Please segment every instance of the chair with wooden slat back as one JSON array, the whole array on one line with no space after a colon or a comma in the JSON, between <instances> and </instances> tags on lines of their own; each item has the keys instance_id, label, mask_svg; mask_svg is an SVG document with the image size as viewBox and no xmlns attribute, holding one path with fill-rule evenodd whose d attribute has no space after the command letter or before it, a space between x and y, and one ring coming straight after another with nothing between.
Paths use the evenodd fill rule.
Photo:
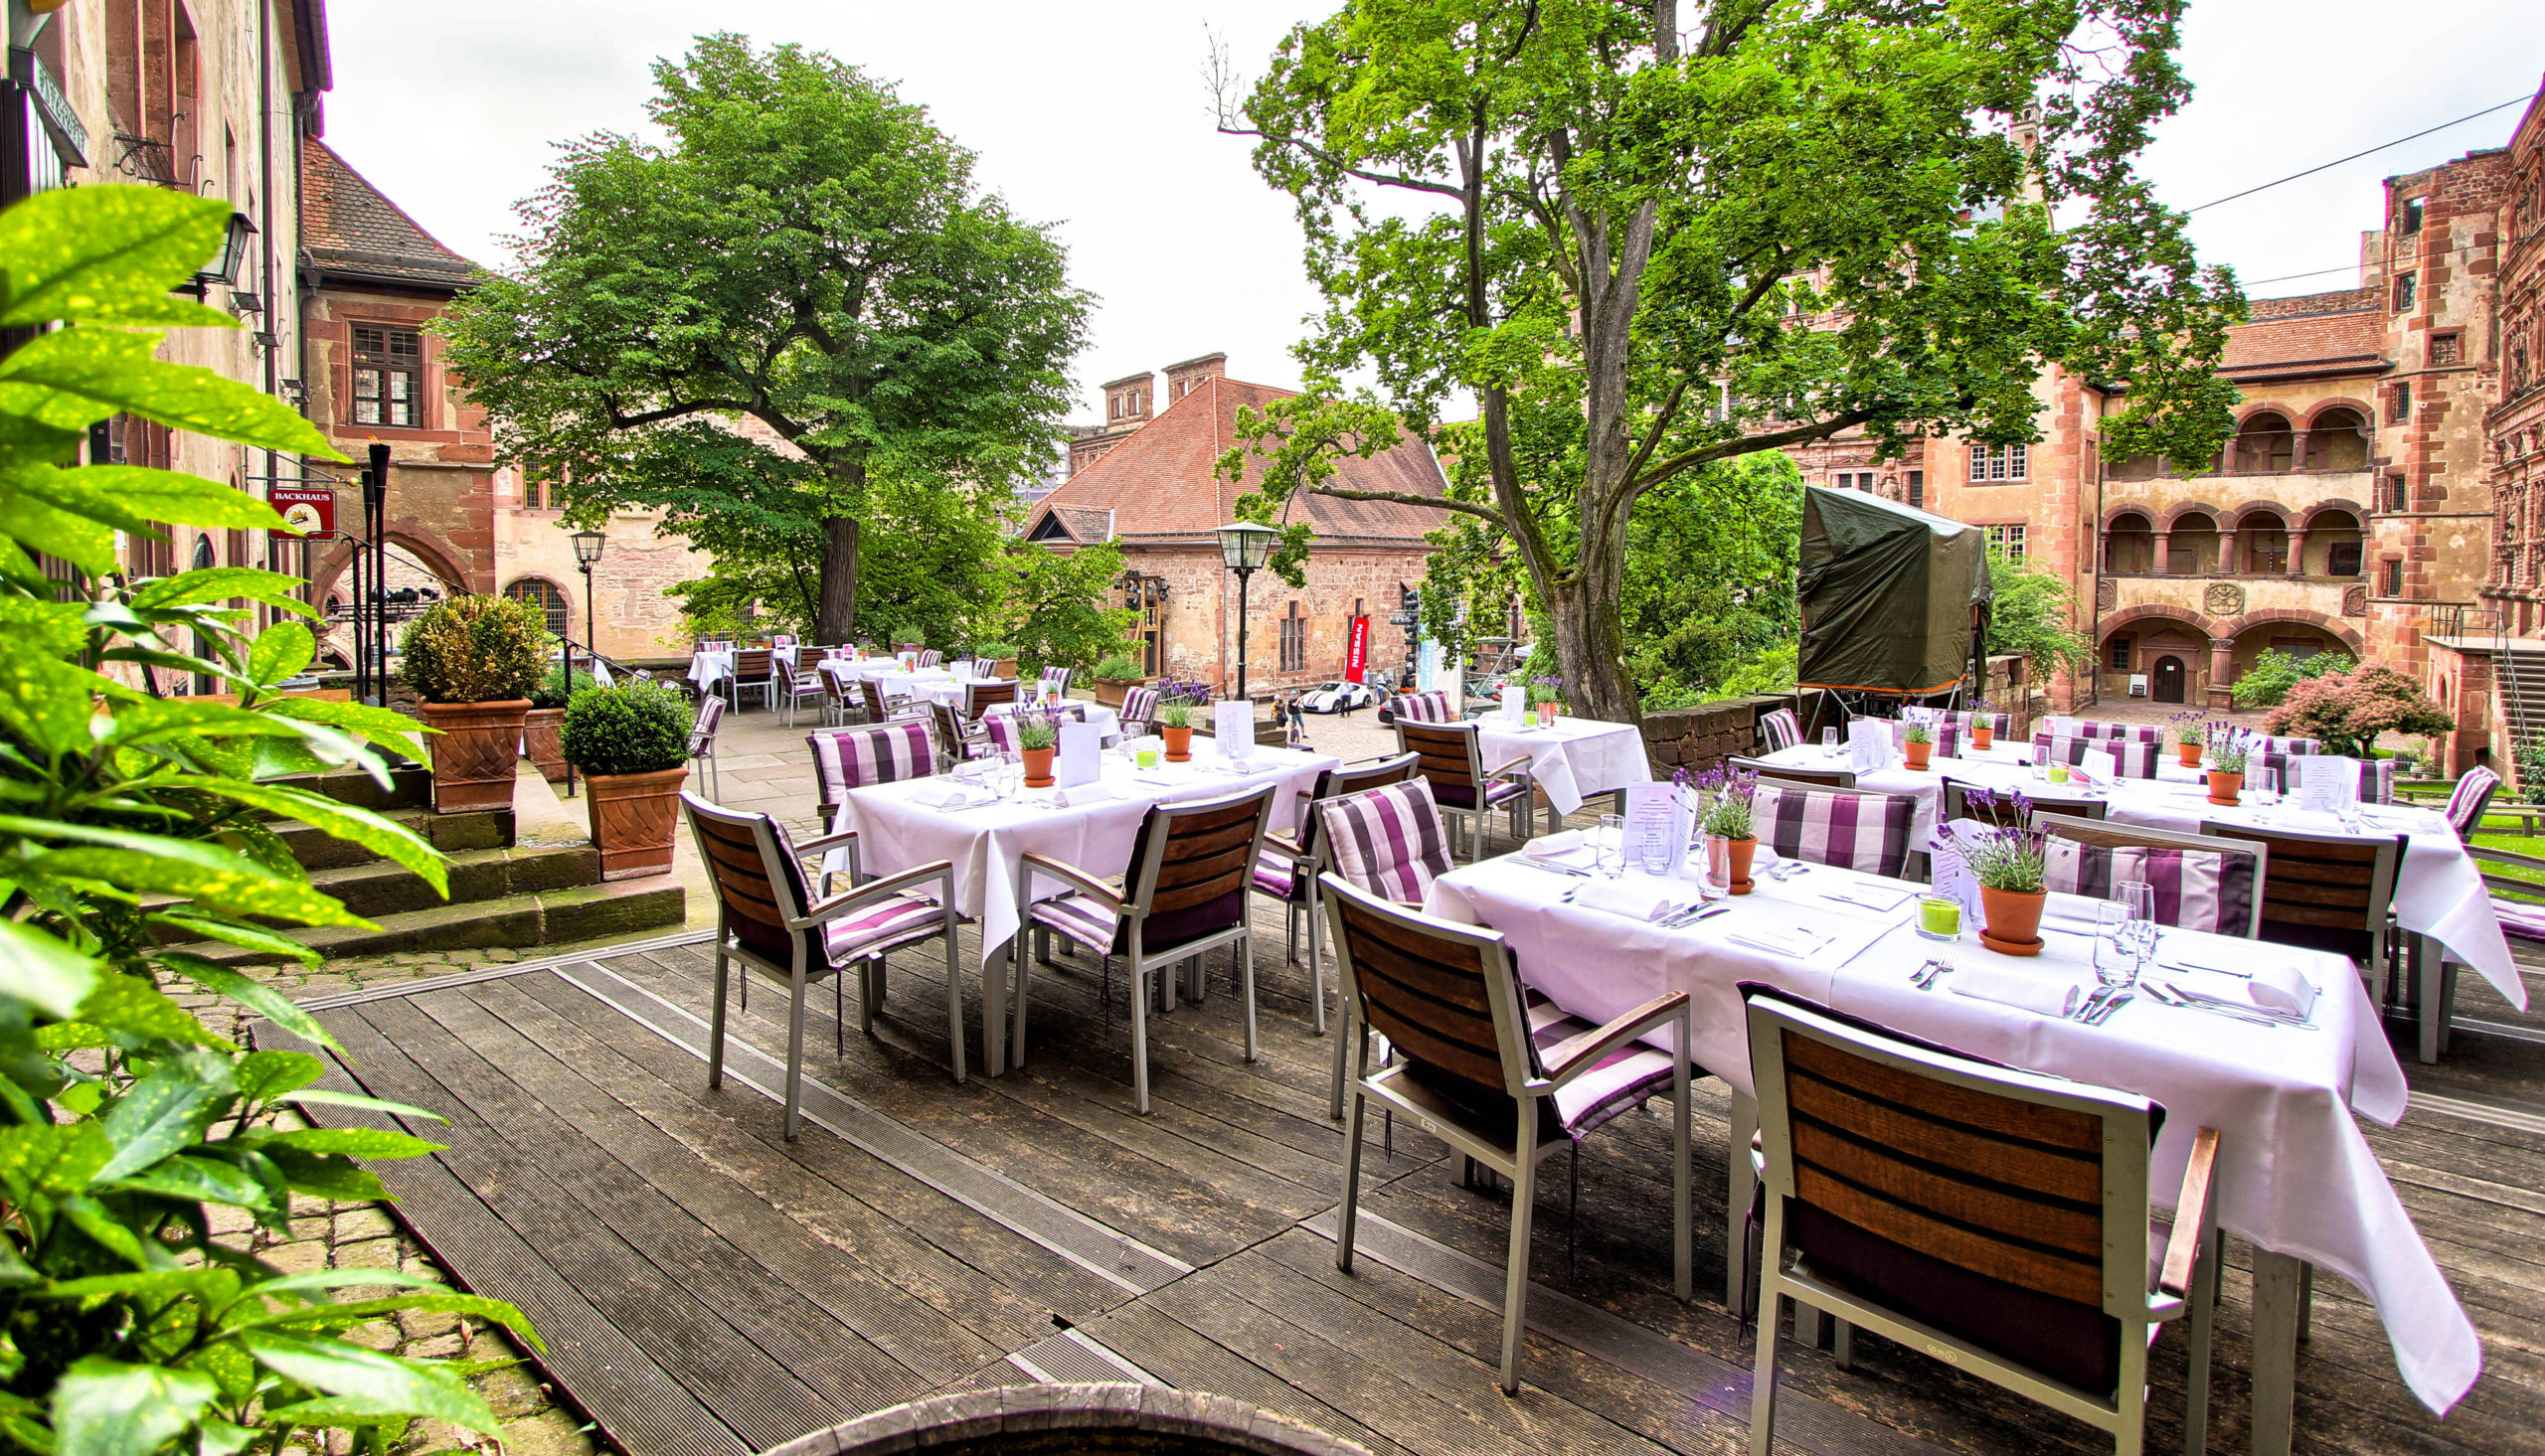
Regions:
<instances>
[{"instance_id":1,"label":"chair with wooden slat back","mask_svg":"<svg viewBox=\"0 0 2545 1456\"><path fill-rule=\"evenodd\" d=\"M1483 760L1480 726L1477 722L1443 723L1419 722L1399 716L1393 724L1400 753L1418 754L1420 774L1431 784L1435 799L1444 816L1464 816L1469 862L1483 859L1484 829L1488 813L1498 808L1507 810L1511 836L1525 840L1535 821L1534 786L1530 757L1526 753L1488 769Z\"/></svg>"},{"instance_id":2,"label":"chair with wooden slat back","mask_svg":"<svg viewBox=\"0 0 2545 1456\"><path fill-rule=\"evenodd\" d=\"M2012 795L2006 791L1946 777L1942 779L1938 819L1941 824L1969 818L1999 827L2019 827L2012 812ZM2022 795L2034 814L2052 814L2099 822L2107 817L2109 801L2099 798L2073 798L2036 795L2028 787Z\"/></svg>"},{"instance_id":3,"label":"chair with wooden slat back","mask_svg":"<svg viewBox=\"0 0 2545 1456\"><path fill-rule=\"evenodd\" d=\"M1756 774L1764 780L1781 780L1794 784L1854 790L1858 779L1852 771L1837 769L1818 769L1773 763L1763 759L1728 754L1724 765L1729 769Z\"/></svg>"},{"instance_id":4,"label":"chair with wooden slat back","mask_svg":"<svg viewBox=\"0 0 2545 1456\"><path fill-rule=\"evenodd\" d=\"M792 728L798 707L808 701L818 704L823 708L826 723L832 697L822 685L822 674L816 669L799 669L791 654L778 654L774 661L775 682L773 692L783 704L786 728Z\"/></svg>"},{"instance_id":5,"label":"chair with wooden slat back","mask_svg":"<svg viewBox=\"0 0 2545 1456\"><path fill-rule=\"evenodd\" d=\"M2036 811L2031 825L2044 833L2045 882L2048 889L2098 899L2110 898L2117 884L2133 881L2149 885L2154 898L2154 919L2158 924L2253 939L2262 935L2265 892L2273 866L2267 845L2058 813Z\"/></svg>"},{"instance_id":6,"label":"chair with wooden slat back","mask_svg":"<svg viewBox=\"0 0 2545 1456\"><path fill-rule=\"evenodd\" d=\"M799 672L812 672L818 670L818 664L825 659L830 649L815 645L800 644L794 648L794 665Z\"/></svg>"},{"instance_id":7,"label":"chair with wooden slat back","mask_svg":"<svg viewBox=\"0 0 2545 1456\"><path fill-rule=\"evenodd\" d=\"M1315 878L1324 853L1317 804L1382 786L1404 783L1416 777L1418 758L1410 753L1320 770L1310 789L1294 796L1294 829L1288 837L1268 831L1252 884L1254 890L1285 905L1285 963L1295 963L1300 920L1305 917L1312 985L1312 1023L1318 1036L1326 1033L1322 933L1315 907Z\"/></svg>"},{"instance_id":8,"label":"chair with wooden slat back","mask_svg":"<svg viewBox=\"0 0 2545 1456\"><path fill-rule=\"evenodd\" d=\"M958 1083L965 1079L960 976L957 971L952 865L947 860L927 863L819 899L807 888L800 857L853 844L854 834L829 834L797 846L770 815L725 809L686 791L681 797L717 901L715 975L709 1055L709 1086L721 1086L728 998L728 964L739 964L745 976L744 1011L748 1011L748 977L753 971L787 985L790 991L784 1101L784 1137L797 1136L807 990L823 978L835 984L835 1052L844 1055L843 978L853 968L860 983L860 1030L869 1032L886 994L885 957L894 949L940 936L944 947L952 1075Z\"/></svg>"},{"instance_id":9,"label":"chair with wooden slat back","mask_svg":"<svg viewBox=\"0 0 2545 1456\"><path fill-rule=\"evenodd\" d=\"M843 829L847 792L869 785L929 776L938 771L931 727L924 719L901 719L882 724L816 730L805 735L816 777L817 821L828 834ZM833 877L844 873L852 886L862 881L853 843L824 857L820 892L829 893Z\"/></svg>"},{"instance_id":10,"label":"chair with wooden slat back","mask_svg":"<svg viewBox=\"0 0 2545 1456\"><path fill-rule=\"evenodd\" d=\"M986 709L996 706L1014 705L1018 700L1018 683L1013 680L997 680L988 682L976 681L963 684L962 716L968 721L977 721Z\"/></svg>"},{"instance_id":11,"label":"chair with wooden slat back","mask_svg":"<svg viewBox=\"0 0 2545 1456\"><path fill-rule=\"evenodd\" d=\"M2265 848L2269 874L2263 886L2260 939L2344 954L2369 972L2382 994L2388 990L2390 921L2394 889L2401 860L2403 838L2316 834L2209 820L2199 827L2202 835Z\"/></svg>"},{"instance_id":12,"label":"chair with wooden slat back","mask_svg":"<svg viewBox=\"0 0 2545 1456\"><path fill-rule=\"evenodd\" d=\"M1559 1148L1575 1148L1596 1128L1667 1091L1673 1106L1673 1291L1684 1302L1693 1294L1689 1060L1643 1043L1666 1030L1671 1047L1692 1046L1688 993L1672 990L1599 1028L1526 1000L1507 941L1493 930L1437 919L1378 897L1329 873L1319 887L1345 988L1358 1021L1385 1036L1397 1055L1374 1068L1366 1039L1357 1039L1336 1244L1337 1268L1352 1270L1366 1114L1370 1105L1411 1118L1459 1154L1512 1181L1500 1378L1503 1390L1517 1392L1538 1164Z\"/></svg>"},{"instance_id":13,"label":"chair with wooden slat back","mask_svg":"<svg viewBox=\"0 0 2545 1456\"><path fill-rule=\"evenodd\" d=\"M702 694L687 743L687 758L692 761L703 761L706 769L704 777L709 786L710 799L721 798L720 775L716 753L716 738L726 707L725 700L711 691Z\"/></svg>"},{"instance_id":14,"label":"chair with wooden slat back","mask_svg":"<svg viewBox=\"0 0 2545 1456\"><path fill-rule=\"evenodd\" d=\"M868 719L873 723L883 723L911 706L912 700L906 696L887 695L878 679L861 675L858 679L858 687Z\"/></svg>"},{"instance_id":15,"label":"chair with wooden slat back","mask_svg":"<svg viewBox=\"0 0 2545 1456\"><path fill-rule=\"evenodd\" d=\"M940 771L947 771L957 762L985 755L990 752L986 731L979 722L967 724L950 704L933 700L904 710L905 714L916 712L924 714L934 727Z\"/></svg>"},{"instance_id":16,"label":"chair with wooden slat back","mask_svg":"<svg viewBox=\"0 0 2545 1456\"><path fill-rule=\"evenodd\" d=\"M733 670L727 678L729 698L735 711L741 712L740 697L745 692L760 693L764 707L773 707L773 660L771 650L764 648L746 648L735 651Z\"/></svg>"},{"instance_id":17,"label":"chair with wooden slat back","mask_svg":"<svg viewBox=\"0 0 2545 1456\"><path fill-rule=\"evenodd\" d=\"M1033 852L1019 857L1015 894L1034 933L1033 955L1019 957L1011 1058L1021 1065L1027 1044L1027 1002L1033 966L1049 964L1050 937L1054 932L1099 957L1108 992L1111 956L1125 957L1132 1001L1132 1063L1135 1109L1145 1115L1150 1105L1146 1031L1152 976L1172 995L1161 969L1187 963L1186 993L1198 1003L1207 991L1201 957L1214 948L1230 947L1244 999L1245 1058L1256 1061L1259 1050L1250 912L1252 884L1277 783L1207 801L1152 805L1142 821L1119 889L1079 868ZM1037 902L1036 881L1059 881L1066 893Z\"/></svg>"},{"instance_id":18,"label":"chair with wooden slat back","mask_svg":"<svg viewBox=\"0 0 2545 1456\"><path fill-rule=\"evenodd\" d=\"M831 659L822 659L810 669L824 696L827 722L834 725L849 725L864 713L864 705L841 674L829 670Z\"/></svg>"},{"instance_id":19,"label":"chair with wooden slat back","mask_svg":"<svg viewBox=\"0 0 2545 1456\"><path fill-rule=\"evenodd\" d=\"M1822 1312L1838 1319L1838 1363L1849 1363L1853 1328L1863 1327L2113 1434L2123 1456L2143 1450L2148 1348L2165 1323L2188 1315L2189 1369L2185 1453L2205 1452L2212 1320L2221 1260L2213 1200L2219 1133L2197 1128L2160 1264L2148 1187L2162 1111L2143 1097L2000 1066L1893 1036L1761 987L1745 993L1751 1068L1757 1087L1765 1222L1750 1441L1752 1456L1768 1456L1775 1440L1781 1300L1796 1301L1796 1339L1815 1339Z\"/></svg>"}]
</instances>

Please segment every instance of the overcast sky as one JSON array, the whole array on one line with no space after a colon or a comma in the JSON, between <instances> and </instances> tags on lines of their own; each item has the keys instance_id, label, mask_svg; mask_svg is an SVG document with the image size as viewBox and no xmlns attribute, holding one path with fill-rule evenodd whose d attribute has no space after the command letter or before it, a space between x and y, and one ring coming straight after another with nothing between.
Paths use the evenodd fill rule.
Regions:
<instances>
[{"instance_id":1,"label":"overcast sky","mask_svg":"<svg viewBox=\"0 0 2545 1456\"><path fill-rule=\"evenodd\" d=\"M1081 419L1098 417L1100 382L1222 350L1235 377L1283 386L1298 382L1288 350L1316 299L1300 271L1298 234L1285 203L1252 173L1246 141L1213 132L1203 72L1209 25L1250 79L1290 23L1330 11L1338 0L1105 0L1102 3L880 4L867 0L722 0L712 7L640 0L447 0L427 5L374 3L330 7L336 87L326 101L328 142L445 243L488 265L506 266L514 203L542 184L555 140L640 125L652 59L684 52L693 33L712 28L822 48L900 85L953 137L980 154L979 175L1025 218L1058 224L1077 283L1099 296L1090 345L1077 364ZM2167 202L2189 208L2536 90L2545 59L2535 0L2458 0L2425 25L2369 0L2192 0L2183 60L2198 88L2192 104L2164 128L2146 163ZM2354 263L2359 230L2379 225L2379 179L2505 142L2521 108L2512 107L2196 216L2195 236L2206 257L2235 266L2261 297L2348 286L2346 272L2261 282Z\"/></svg>"}]
</instances>

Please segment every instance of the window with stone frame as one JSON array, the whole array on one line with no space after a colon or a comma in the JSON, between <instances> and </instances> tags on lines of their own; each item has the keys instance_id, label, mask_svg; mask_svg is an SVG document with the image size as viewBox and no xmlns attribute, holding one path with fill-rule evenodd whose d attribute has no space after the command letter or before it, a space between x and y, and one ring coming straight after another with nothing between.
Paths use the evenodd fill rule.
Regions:
<instances>
[{"instance_id":1,"label":"window with stone frame","mask_svg":"<svg viewBox=\"0 0 2545 1456\"><path fill-rule=\"evenodd\" d=\"M416 331L355 325L353 334L352 406L353 422L398 427L423 427L423 407L422 335Z\"/></svg>"},{"instance_id":2,"label":"window with stone frame","mask_svg":"<svg viewBox=\"0 0 2545 1456\"><path fill-rule=\"evenodd\" d=\"M2016 481L2028 479L2028 446L2023 444L1999 445L1993 446L1973 443L1969 448L1969 479L1973 482Z\"/></svg>"},{"instance_id":3,"label":"window with stone frame","mask_svg":"<svg viewBox=\"0 0 2545 1456\"><path fill-rule=\"evenodd\" d=\"M1924 471L1920 470L1905 471L1907 504L1914 509L1925 509Z\"/></svg>"},{"instance_id":4,"label":"window with stone frame","mask_svg":"<svg viewBox=\"0 0 2545 1456\"><path fill-rule=\"evenodd\" d=\"M527 602L541 609L549 632L561 638L568 636L570 613L568 599L562 588L541 578L519 578L504 587L502 594L510 598Z\"/></svg>"},{"instance_id":5,"label":"window with stone frame","mask_svg":"<svg viewBox=\"0 0 2545 1456\"><path fill-rule=\"evenodd\" d=\"M2434 335L2428 341L2427 358L2429 366L2436 368L2458 365L2461 362L2461 350L2460 335L2455 332Z\"/></svg>"},{"instance_id":6,"label":"window with stone frame","mask_svg":"<svg viewBox=\"0 0 2545 1456\"><path fill-rule=\"evenodd\" d=\"M2125 673L2132 670L2132 655L2134 639L2127 636L2116 636L2109 642L2109 672Z\"/></svg>"},{"instance_id":7,"label":"window with stone frame","mask_svg":"<svg viewBox=\"0 0 2545 1456\"><path fill-rule=\"evenodd\" d=\"M2401 381L2392 386L2388 399L2388 424L2402 424L2410 421L2412 410L2412 387L2410 381Z\"/></svg>"},{"instance_id":8,"label":"window with stone frame","mask_svg":"<svg viewBox=\"0 0 2545 1456\"><path fill-rule=\"evenodd\" d=\"M2389 559L2385 564L2384 595L2391 597L2401 597L2404 593L2404 562L2400 559Z\"/></svg>"},{"instance_id":9,"label":"window with stone frame","mask_svg":"<svg viewBox=\"0 0 2545 1456\"><path fill-rule=\"evenodd\" d=\"M1304 670L1306 665L1306 620L1302 615L1299 603L1293 598L1278 622L1279 636L1278 666L1281 672L1295 672Z\"/></svg>"},{"instance_id":10,"label":"window with stone frame","mask_svg":"<svg viewBox=\"0 0 2545 1456\"><path fill-rule=\"evenodd\" d=\"M1990 550L2000 553L2010 560L2022 560L2026 554L2026 524L1987 525L1984 529Z\"/></svg>"},{"instance_id":11,"label":"window with stone frame","mask_svg":"<svg viewBox=\"0 0 2545 1456\"><path fill-rule=\"evenodd\" d=\"M2342 541L2329 544L2326 550L2326 574L2334 576L2356 576L2361 573L2363 545L2357 541Z\"/></svg>"},{"instance_id":12,"label":"window with stone frame","mask_svg":"<svg viewBox=\"0 0 2545 1456\"><path fill-rule=\"evenodd\" d=\"M2417 273L2405 272L2396 276L2393 285L2393 310L2399 312L2411 309L2416 305L2418 293Z\"/></svg>"}]
</instances>

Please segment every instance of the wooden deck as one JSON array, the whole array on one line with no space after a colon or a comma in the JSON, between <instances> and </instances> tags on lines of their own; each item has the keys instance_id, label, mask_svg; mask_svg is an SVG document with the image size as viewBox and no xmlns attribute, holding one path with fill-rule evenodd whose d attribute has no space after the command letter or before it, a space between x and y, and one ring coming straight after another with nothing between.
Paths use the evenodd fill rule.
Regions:
<instances>
[{"instance_id":1,"label":"wooden deck","mask_svg":"<svg viewBox=\"0 0 2545 1456\"><path fill-rule=\"evenodd\" d=\"M705 1087L708 951L689 942L330 999L321 1012L353 1055L342 1084L449 1113L446 1154L381 1169L413 1229L468 1287L522 1304L550 1344L548 1374L630 1456L757 1451L856 1414L940 1390L1051 1379L1140 1378L1242 1398L1389 1454L1744 1449L1750 1342L1708 1290L1723 1254L1720 1176L1698 1180L1699 1300L1683 1307L1668 1296L1666 1121L1628 1116L1587 1142L1581 1162L1578 1268L1570 1266L1562 1177L1538 1215L1526 1389L1506 1398L1495 1385L1505 1194L1465 1190L1439 1145L1405 1127L1368 1167L1360 1268L1346 1277L1331 1262L1341 1135L1325 1115L1328 1043L1308 1031L1304 970L1282 965L1278 914L1258 918L1265 1058L1249 1065L1223 961L1209 1002L1152 1023L1155 1115L1131 1114L1122 985L1106 1013L1090 969L1037 977L1031 1065L956 1087L945 1074L944 988L920 954L896 965L885 1017L834 1058L828 993L818 994L807 1042L808 1127L794 1145L778 1136L784 999L756 989L723 1091ZM2487 1374L2454 1415L2434 1420L2402 1387L2374 1311L2326 1277L2298 1368L2297 1449L2328 1452L2545 1452L2545 1034L2471 985L2466 1012L2521 1035L2463 1034L2449 1062L2416 1072L2414 1114L2371 1138L2483 1336ZM2089 1430L1868 1336L1845 1373L1823 1355L1789 1351L1782 1430L1795 1449L1826 1453L2109 1451ZM2232 1244L2219 1337L2212 1450L2247 1449L2244 1250ZM2150 1451L2178 1450L2183 1359L2174 1336L2158 1345ZM1724 1089L1697 1089L1699 1168L1722 1167Z\"/></svg>"}]
</instances>

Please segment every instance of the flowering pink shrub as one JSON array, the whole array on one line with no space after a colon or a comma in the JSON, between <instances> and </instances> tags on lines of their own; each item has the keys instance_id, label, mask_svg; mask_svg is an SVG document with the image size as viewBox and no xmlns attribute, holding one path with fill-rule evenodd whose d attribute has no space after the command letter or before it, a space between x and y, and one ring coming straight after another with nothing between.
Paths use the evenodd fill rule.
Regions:
<instances>
[{"instance_id":1,"label":"flowering pink shrub","mask_svg":"<svg viewBox=\"0 0 2545 1456\"><path fill-rule=\"evenodd\" d=\"M2319 739L2328 753L2366 757L2380 732L2395 731L2410 734L2440 734L2456 726L2411 676L2379 663L2362 663L2348 672L2300 682L2290 688L2284 704L2273 710L2265 725L2271 734L2307 736Z\"/></svg>"}]
</instances>

